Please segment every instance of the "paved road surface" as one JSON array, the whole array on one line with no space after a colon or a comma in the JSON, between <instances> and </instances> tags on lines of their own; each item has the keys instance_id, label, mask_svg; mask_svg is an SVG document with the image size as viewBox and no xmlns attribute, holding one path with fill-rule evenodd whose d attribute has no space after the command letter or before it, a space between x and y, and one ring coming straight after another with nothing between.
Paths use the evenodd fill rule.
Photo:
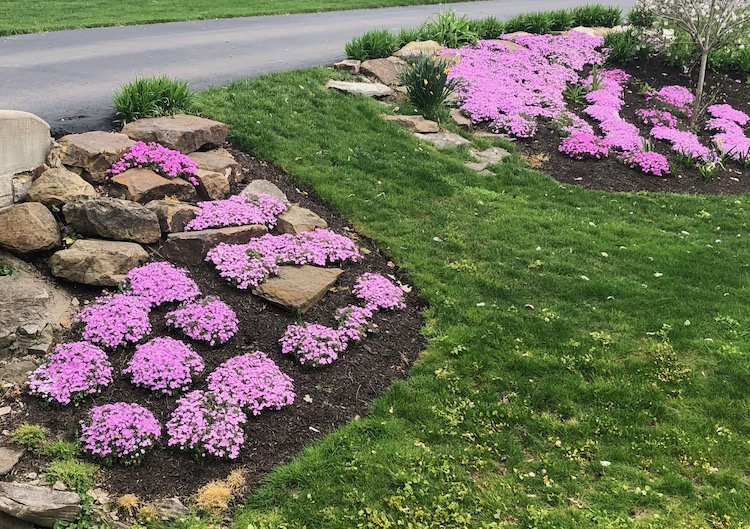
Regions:
<instances>
[{"instance_id":1,"label":"paved road surface","mask_svg":"<svg viewBox=\"0 0 750 529\"><path fill-rule=\"evenodd\" d=\"M417 26L433 13L451 8L476 18L490 15L506 18L523 11L556 9L581 4L583 0L534 0L523 2L494 0L481 2L321 13L228 19L65 31L6 37L0 37L0 108L30 111L48 121L55 131L81 132L86 130L111 128L114 115L111 99L114 91L137 76L166 75L187 80L195 90L224 84L235 79L258 76L265 73L329 64L344 58L343 46L347 41L369 29L380 27L394 29ZM635 0L596 0L600 3L629 9Z\"/></svg>"}]
</instances>

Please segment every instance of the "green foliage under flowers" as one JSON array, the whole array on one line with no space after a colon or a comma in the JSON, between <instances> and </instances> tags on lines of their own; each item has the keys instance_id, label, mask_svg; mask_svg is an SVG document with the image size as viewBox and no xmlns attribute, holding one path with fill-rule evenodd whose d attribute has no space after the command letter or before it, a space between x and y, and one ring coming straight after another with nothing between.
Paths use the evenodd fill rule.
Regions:
<instances>
[{"instance_id":1,"label":"green foliage under flowers","mask_svg":"<svg viewBox=\"0 0 750 529\"><path fill-rule=\"evenodd\" d=\"M72 522L62 521L57 521L52 529L111 529L109 525L102 520L101 516L94 511L93 506L94 501L92 497L86 494L81 494L82 503L81 507L81 511Z\"/></svg>"},{"instance_id":2,"label":"green foliage under flowers","mask_svg":"<svg viewBox=\"0 0 750 529\"><path fill-rule=\"evenodd\" d=\"M411 103L428 119L440 121L446 116L447 112L444 102L458 84L458 80L447 80L449 68L443 60L425 55L418 55L408 59L408 66L401 75L401 82L406 89Z\"/></svg>"},{"instance_id":3,"label":"green foliage under flowers","mask_svg":"<svg viewBox=\"0 0 750 529\"><path fill-rule=\"evenodd\" d=\"M42 474L45 480L50 483L54 483L60 481L65 484L67 488L77 493L82 494L91 489L94 485L97 468L95 465L74 459L60 459L52 462L44 469Z\"/></svg>"},{"instance_id":4,"label":"green foliage under flowers","mask_svg":"<svg viewBox=\"0 0 750 529\"><path fill-rule=\"evenodd\" d=\"M124 124L141 118L155 117L180 113L188 113L193 111L193 93L186 82L164 76L138 78L134 81L123 86L114 94L113 103L117 111L118 120Z\"/></svg>"},{"instance_id":5,"label":"green foliage under flowers","mask_svg":"<svg viewBox=\"0 0 750 529\"><path fill-rule=\"evenodd\" d=\"M386 57L399 49L399 38L386 29L376 29L367 32L361 36L353 39L349 42L345 44L345 51L348 58L363 61L370 59Z\"/></svg>"},{"instance_id":6,"label":"green foliage under flowers","mask_svg":"<svg viewBox=\"0 0 750 529\"><path fill-rule=\"evenodd\" d=\"M27 423L26 422L12 431L10 437L11 441L14 443L35 449L42 447L47 441L48 437L48 433L47 429L41 426Z\"/></svg>"},{"instance_id":7,"label":"green foliage under flowers","mask_svg":"<svg viewBox=\"0 0 750 529\"><path fill-rule=\"evenodd\" d=\"M433 40L446 47L455 48L468 44L475 44L478 37L472 26L470 19L466 14L460 16L453 10L449 10L438 13L424 22L420 28L420 34L424 40Z\"/></svg>"}]
</instances>

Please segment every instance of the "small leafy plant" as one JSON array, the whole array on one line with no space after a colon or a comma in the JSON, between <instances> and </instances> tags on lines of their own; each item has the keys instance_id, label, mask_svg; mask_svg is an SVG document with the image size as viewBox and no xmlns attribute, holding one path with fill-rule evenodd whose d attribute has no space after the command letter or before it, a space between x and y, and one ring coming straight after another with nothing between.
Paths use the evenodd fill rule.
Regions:
<instances>
[{"instance_id":1,"label":"small leafy plant","mask_svg":"<svg viewBox=\"0 0 750 529\"><path fill-rule=\"evenodd\" d=\"M363 61L371 59L388 57L399 48L399 37L395 35L386 29L376 29L367 32L345 44L345 51L348 58Z\"/></svg>"},{"instance_id":2,"label":"small leafy plant","mask_svg":"<svg viewBox=\"0 0 750 529\"><path fill-rule=\"evenodd\" d=\"M444 119L447 111L444 105L446 99L459 83L458 79L448 79L449 68L444 61L424 55L418 55L409 59L409 65L402 74L401 80L407 91L410 100L421 113L428 119L439 120Z\"/></svg>"},{"instance_id":3,"label":"small leafy plant","mask_svg":"<svg viewBox=\"0 0 750 529\"><path fill-rule=\"evenodd\" d=\"M15 270L12 266L6 263L0 263L0 276L8 276L12 274Z\"/></svg>"},{"instance_id":4,"label":"small leafy plant","mask_svg":"<svg viewBox=\"0 0 750 529\"><path fill-rule=\"evenodd\" d=\"M193 93L186 82L164 76L157 76L153 77L138 78L134 81L123 86L114 94L113 101L119 121L124 124L142 118L155 117L180 113L188 113L193 111Z\"/></svg>"},{"instance_id":5,"label":"small leafy plant","mask_svg":"<svg viewBox=\"0 0 750 529\"><path fill-rule=\"evenodd\" d=\"M95 474L98 468L95 465L74 459L53 461L43 472L44 480L50 483L56 483L58 480L65 484L67 488L80 494L85 493L93 487Z\"/></svg>"},{"instance_id":6,"label":"small leafy plant","mask_svg":"<svg viewBox=\"0 0 750 529\"><path fill-rule=\"evenodd\" d=\"M476 44L478 36L473 29L472 24L467 14L458 16L455 10L448 10L437 14L424 22L420 29L423 38L435 41L446 47L455 48L468 44Z\"/></svg>"},{"instance_id":7,"label":"small leafy plant","mask_svg":"<svg viewBox=\"0 0 750 529\"><path fill-rule=\"evenodd\" d=\"M48 434L47 429L41 426L28 423L24 423L11 432L10 440L14 443L36 449L41 447L46 443Z\"/></svg>"}]
</instances>

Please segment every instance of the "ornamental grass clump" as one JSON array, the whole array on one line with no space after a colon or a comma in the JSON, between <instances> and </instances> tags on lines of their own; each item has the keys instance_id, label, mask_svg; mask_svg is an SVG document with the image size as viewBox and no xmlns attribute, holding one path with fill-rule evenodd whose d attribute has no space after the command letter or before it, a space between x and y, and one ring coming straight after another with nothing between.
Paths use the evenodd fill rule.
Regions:
<instances>
[{"instance_id":1,"label":"ornamental grass clump","mask_svg":"<svg viewBox=\"0 0 750 529\"><path fill-rule=\"evenodd\" d=\"M181 450L194 452L197 456L203 458L210 456L220 458L237 459L245 440L243 426L247 419L245 413L237 406L219 403L212 392L194 391L177 400L177 407L172 414L166 426L169 446L175 446Z\"/></svg>"},{"instance_id":2,"label":"ornamental grass clump","mask_svg":"<svg viewBox=\"0 0 750 529\"><path fill-rule=\"evenodd\" d=\"M207 201L197 203L200 209L195 212L195 217L184 227L188 231L254 224L264 225L270 229L275 226L279 215L287 210L289 206L287 202L269 194L260 193L256 195L236 195L224 200Z\"/></svg>"},{"instance_id":3,"label":"ornamental grass clump","mask_svg":"<svg viewBox=\"0 0 750 529\"><path fill-rule=\"evenodd\" d=\"M77 316L77 321L84 323L82 337L91 343L114 349L129 343L136 343L152 332L149 318L150 302L143 298L125 293L118 293L103 296L96 299L94 303L83 309Z\"/></svg>"},{"instance_id":4,"label":"ornamental grass clump","mask_svg":"<svg viewBox=\"0 0 750 529\"><path fill-rule=\"evenodd\" d=\"M161 436L162 426L151 412L140 405L122 402L117 402L96 407L91 410L88 418L80 422L82 430L81 441L85 452L109 462L121 462L125 464L135 464L141 461L149 449L153 448Z\"/></svg>"},{"instance_id":5,"label":"ornamental grass clump","mask_svg":"<svg viewBox=\"0 0 750 529\"><path fill-rule=\"evenodd\" d=\"M138 141L126 151L124 155L107 170L107 174L110 178L129 169L148 169L166 178L184 178L195 186L199 186L199 182L196 175L197 163L181 152L167 148L156 142L147 143Z\"/></svg>"},{"instance_id":6,"label":"ornamental grass clump","mask_svg":"<svg viewBox=\"0 0 750 529\"><path fill-rule=\"evenodd\" d=\"M319 324L305 323L301 325L289 325L280 341L282 354L292 354L296 357L300 364L315 367L323 366L332 363L346 349L347 341L338 330Z\"/></svg>"},{"instance_id":7,"label":"ornamental grass clump","mask_svg":"<svg viewBox=\"0 0 750 529\"><path fill-rule=\"evenodd\" d=\"M113 101L120 122L127 123L142 118L155 117L193 111L193 93L190 89L187 82L165 76L153 76L155 77L138 78L134 81L123 86L114 94Z\"/></svg>"},{"instance_id":8,"label":"ornamental grass clump","mask_svg":"<svg viewBox=\"0 0 750 529\"><path fill-rule=\"evenodd\" d=\"M285 406L293 404L295 397L293 381L289 376L281 372L277 364L264 353L259 350L228 359L207 377L208 388L215 396L218 403L238 406L246 412L258 415L264 410L271 408L278 410Z\"/></svg>"},{"instance_id":9,"label":"ornamental grass clump","mask_svg":"<svg viewBox=\"0 0 750 529\"><path fill-rule=\"evenodd\" d=\"M55 349L46 359L44 363L31 373L28 380L30 394L36 395L49 402L54 402L64 405L81 401L85 396L98 393L112 382L112 367L105 352L101 349L89 343L81 341L59 344Z\"/></svg>"},{"instance_id":10,"label":"ornamental grass clump","mask_svg":"<svg viewBox=\"0 0 750 529\"><path fill-rule=\"evenodd\" d=\"M178 309L167 314L166 319L167 324L182 331L185 335L195 340L207 342L212 346L218 343L225 343L237 332L239 323L236 313L225 303L216 297L210 296L199 300L184 304Z\"/></svg>"},{"instance_id":11,"label":"ornamental grass clump","mask_svg":"<svg viewBox=\"0 0 750 529\"><path fill-rule=\"evenodd\" d=\"M447 112L445 101L459 83L458 79L448 79L450 68L444 60L421 54L407 58L408 65L401 75L401 82L405 86L411 103L428 119L439 121L445 118Z\"/></svg>"},{"instance_id":12,"label":"ornamental grass clump","mask_svg":"<svg viewBox=\"0 0 750 529\"><path fill-rule=\"evenodd\" d=\"M136 347L135 353L122 372L131 375L133 384L139 386L168 395L187 390L192 385L194 377L203 372L205 368L202 358L186 343L169 337L159 337Z\"/></svg>"},{"instance_id":13,"label":"ornamental grass clump","mask_svg":"<svg viewBox=\"0 0 750 529\"><path fill-rule=\"evenodd\" d=\"M404 294L403 290L387 278L379 274L369 273L365 273L357 279L351 292L358 298L366 302L366 307L372 311L383 309L405 309L405 304L403 300Z\"/></svg>"},{"instance_id":14,"label":"ornamental grass clump","mask_svg":"<svg viewBox=\"0 0 750 529\"><path fill-rule=\"evenodd\" d=\"M189 301L201 295L200 290L194 280L190 278L186 270L175 266L167 262L154 262L129 270L124 285L124 289L147 301L153 306L158 306L164 303Z\"/></svg>"}]
</instances>

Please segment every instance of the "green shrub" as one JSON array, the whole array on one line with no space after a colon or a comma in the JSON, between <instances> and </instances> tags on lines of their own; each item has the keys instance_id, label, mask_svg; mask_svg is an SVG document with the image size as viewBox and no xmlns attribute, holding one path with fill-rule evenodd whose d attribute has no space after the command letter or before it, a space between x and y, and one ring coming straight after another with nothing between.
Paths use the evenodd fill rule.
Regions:
<instances>
[{"instance_id":1,"label":"green shrub","mask_svg":"<svg viewBox=\"0 0 750 529\"><path fill-rule=\"evenodd\" d=\"M44 427L27 423L25 423L20 426L11 432L11 442L31 448L39 448L47 441L47 431Z\"/></svg>"},{"instance_id":2,"label":"green shrub","mask_svg":"<svg viewBox=\"0 0 750 529\"><path fill-rule=\"evenodd\" d=\"M680 69L687 69L699 59L694 46L693 46L687 33L678 28L675 31L675 38L673 42L662 51L661 56L662 60L668 65Z\"/></svg>"},{"instance_id":3,"label":"green shrub","mask_svg":"<svg viewBox=\"0 0 750 529\"><path fill-rule=\"evenodd\" d=\"M53 460L64 460L73 459L79 456L81 452L81 447L79 442L70 442L62 440L56 440L45 444L41 450L43 454Z\"/></svg>"},{"instance_id":4,"label":"green shrub","mask_svg":"<svg viewBox=\"0 0 750 529\"><path fill-rule=\"evenodd\" d=\"M389 57L394 52L399 49L399 38L386 29L375 29L367 32L361 36L353 39L345 45L345 51L348 58L363 61L370 59Z\"/></svg>"},{"instance_id":5,"label":"green shrub","mask_svg":"<svg viewBox=\"0 0 750 529\"><path fill-rule=\"evenodd\" d=\"M604 47L609 49L609 54L608 59L611 63L618 64L626 64L638 60L646 60L653 52L652 48L641 39L632 28L625 31L614 33L609 33L604 40Z\"/></svg>"},{"instance_id":6,"label":"green shrub","mask_svg":"<svg viewBox=\"0 0 750 529\"><path fill-rule=\"evenodd\" d=\"M650 10L635 6L628 14L627 19L630 25L637 27L646 28L651 27L656 20L655 15Z\"/></svg>"},{"instance_id":7,"label":"green shrub","mask_svg":"<svg viewBox=\"0 0 750 529\"><path fill-rule=\"evenodd\" d=\"M74 459L67 460L58 460L51 463L43 472L43 476L46 481L50 483L61 481L72 491L82 494L86 492L94 486L94 478L97 468L95 465Z\"/></svg>"},{"instance_id":8,"label":"green shrub","mask_svg":"<svg viewBox=\"0 0 750 529\"><path fill-rule=\"evenodd\" d=\"M611 27L618 25L622 22L622 10L616 7L609 7L596 4L577 7L572 9L572 14L577 24L583 26L594 27L598 26Z\"/></svg>"},{"instance_id":9,"label":"green shrub","mask_svg":"<svg viewBox=\"0 0 750 529\"><path fill-rule=\"evenodd\" d=\"M470 22L470 28L473 33L475 33L478 39L495 39L505 31L505 24L494 16L490 16L485 18L472 20Z\"/></svg>"},{"instance_id":10,"label":"green shrub","mask_svg":"<svg viewBox=\"0 0 750 529\"><path fill-rule=\"evenodd\" d=\"M420 28L402 28L399 32L397 37L398 43L398 49L409 43L415 41L419 41L424 40Z\"/></svg>"},{"instance_id":11,"label":"green shrub","mask_svg":"<svg viewBox=\"0 0 750 529\"><path fill-rule=\"evenodd\" d=\"M576 20L571 10L567 9L559 9L548 13L550 21L550 31L564 31L568 30L576 25Z\"/></svg>"},{"instance_id":12,"label":"green shrub","mask_svg":"<svg viewBox=\"0 0 750 529\"><path fill-rule=\"evenodd\" d=\"M455 48L468 44L475 44L477 40L477 35L472 29L472 25L467 15L458 16L454 10L450 10L438 14L424 22L420 29L423 38L435 41L446 47Z\"/></svg>"},{"instance_id":13,"label":"green shrub","mask_svg":"<svg viewBox=\"0 0 750 529\"><path fill-rule=\"evenodd\" d=\"M530 12L520 16L522 28L519 30L535 34L544 34L551 31L552 24L552 20L548 12Z\"/></svg>"},{"instance_id":14,"label":"green shrub","mask_svg":"<svg viewBox=\"0 0 750 529\"><path fill-rule=\"evenodd\" d=\"M447 113L444 103L446 99L458 83L456 79L448 81L447 77L449 70L444 61L424 55L419 55L408 59L409 66L401 76L401 81L406 88L411 103L428 119L439 120L443 119Z\"/></svg>"},{"instance_id":15,"label":"green shrub","mask_svg":"<svg viewBox=\"0 0 750 529\"><path fill-rule=\"evenodd\" d=\"M125 123L146 117L154 117L179 113L193 112L193 93L186 82L176 79L172 79L166 76L155 76L157 77L138 78L134 81L125 85L114 94L113 101L120 122Z\"/></svg>"}]
</instances>

